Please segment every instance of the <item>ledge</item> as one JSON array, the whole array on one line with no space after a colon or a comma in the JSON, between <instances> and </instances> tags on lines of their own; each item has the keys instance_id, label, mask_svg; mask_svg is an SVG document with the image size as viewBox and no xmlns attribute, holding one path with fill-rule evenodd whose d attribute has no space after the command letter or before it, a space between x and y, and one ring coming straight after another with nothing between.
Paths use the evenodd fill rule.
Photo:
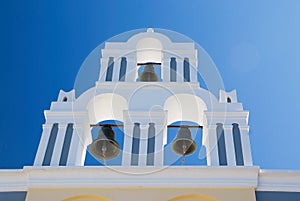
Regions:
<instances>
[{"instance_id":1,"label":"ledge","mask_svg":"<svg viewBox=\"0 0 300 201\"><path fill-rule=\"evenodd\" d=\"M298 170L292 170L294 171L286 170L261 170L259 173L259 177L257 191L270 191L291 192L300 192L300 171Z\"/></svg>"},{"instance_id":2,"label":"ledge","mask_svg":"<svg viewBox=\"0 0 300 201\"><path fill-rule=\"evenodd\" d=\"M208 188L256 188L257 184L259 167L195 167L191 166L181 167L166 167L162 168L148 167L88 167L35 167L25 167L21 170L0 171L0 191L23 191L29 188L77 188L75 187L86 188L135 187L154 188L154 187L167 188Z\"/></svg>"},{"instance_id":3,"label":"ledge","mask_svg":"<svg viewBox=\"0 0 300 201\"><path fill-rule=\"evenodd\" d=\"M0 192L13 191L25 191L28 189L27 186L27 176L23 169L22 171L21 169L19 170L0 170Z\"/></svg>"}]
</instances>

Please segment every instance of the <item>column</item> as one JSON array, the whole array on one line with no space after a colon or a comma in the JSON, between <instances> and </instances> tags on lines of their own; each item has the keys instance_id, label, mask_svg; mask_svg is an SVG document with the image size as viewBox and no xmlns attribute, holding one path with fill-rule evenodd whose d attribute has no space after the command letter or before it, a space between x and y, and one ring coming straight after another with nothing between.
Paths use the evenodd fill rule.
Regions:
<instances>
[{"instance_id":1,"label":"column","mask_svg":"<svg viewBox=\"0 0 300 201\"><path fill-rule=\"evenodd\" d=\"M83 126L74 124L73 127L73 131L70 145L68 153L67 162L66 166L82 166L82 154L84 154L85 140L81 137L84 136L85 136L83 132L84 131Z\"/></svg>"},{"instance_id":2,"label":"column","mask_svg":"<svg viewBox=\"0 0 300 201\"><path fill-rule=\"evenodd\" d=\"M241 127L243 126L239 127L240 131L241 141L242 146L242 150L244 162L244 166L251 166L253 165L252 158L251 149L249 133L249 126Z\"/></svg>"},{"instance_id":3,"label":"column","mask_svg":"<svg viewBox=\"0 0 300 201\"><path fill-rule=\"evenodd\" d=\"M227 161L227 165L230 166L236 166L235 153L235 149L234 145L233 136L232 125L223 125L225 141L226 153Z\"/></svg>"},{"instance_id":4,"label":"column","mask_svg":"<svg viewBox=\"0 0 300 201\"><path fill-rule=\"evenodd\" d=\"M137 59L133 58L128 57L127 60L127 68L125 82L135 82L138 76L138 70L136 62L136 60Z\"/></svg>"},{"instance_id":5,"label":"column","mask_svg":"<svg viewBox=\"0 0 300 201\"><path fill-rule=\"evenodd\" d=\"M49 139L51 131L53 125L51 124L43 124L43 130L40 141L36 155L34 163L34 166L42 166L42 165L44 158L47 147L47 146Z\"/></svg>"},{"instance_id":6,"label":"column","mask_svg":"<svg viewBox=\"0 0 300 201\"><path fill-rule=\"evenodd\" d=\"M101 82L105 82L106 77L106 73L108 64L108 58L101 58L100 63L101 63L100 67L99 80Z\"/></svg>"},{"instance_id":7,"label":"column","mask_svg":"<svg viewBox=\"0 0 300 201\"><path fill-rule=\"evenodd\" d=\"M122 156L122 166L129 166L131 165L131 161L132 143L132 137L133 125L129 125L125 123L124 124L124 140Z\"/></svg>"},{"instance_id":8,"label":"column","mask_svg":"<svg viewBox=\"0 0 300 201\"><path fill-rule=\"evenodd\" d=\"M156 129L155 137L155 141L154 158L154 166L159 167L163 166L163 160L164 154L163 150L164 142L164 136L167 136L167 126L163 124L155 124L155 131Z\"/></svg>"},{"instance_id":9,"label":"column","mask_svg":"<svg viewBox=\"0 0 300 201\"><path fill-rule=\"evenodd\" d=\"M163 58L162 64L162 68L161 73L162 71L162 76L163 82L170 82L170 57L166 56L167 57Z\"/></svg>"},{"instance_id":10,"label":"column","mask_svg":"<svg viewBox=\"0 0 300 201\"><path fill-rule=\"evenodd\" d=\"M119 76L121 64L121 58L118 58L114 63L113 74L112 78L112 82L118 82L119 80Z\"/></svg>"},{"instance_id":11,"label":"column","mask_svg":"<svg viewBox=\"0 0 300 201\"><path fill-rule=\"evenodd\" d=\"M139 155L138 166L146 166L147 162L147 154L148 138L148 125L141 125L140 128L140 138L139 151Z\"/></svg>"},{"instance_id":12,"label":"column","mask_svg":"<svg viewBox=\"0 0 300 201\"><path fill-rule=\"evenodd\" d=\"M190 58L189 57L190 67L190 82L198 82L198 77L197 79L198 73L198 68L196 59Z\"/></svg>"},{"instance_id":13,"label":"column","mask_svg":"<svg viewBox=\"0 0 300 201\"><path fill-rule=\"evenodd\" d=\"M205 125L207 126L203 126L203 139L205 139L203 142L203 143L206 147L207 157L207 165L210 166L219 166L219 160L217 143L217 139L216 130L217 126L215 125Z\"/></svg>"},{"instance_id":14,"label":"column","mask_svg":"<svg viewBox=\"0 0 300 201\"><path fill-rule=\"evenodd\" d=\"M50 165L53 166L58 166L60 161L61 153L64 141L66 131L67 127L67 124L59 124L58 127L58 132L54 148L52 156Z\"/></svg>"},{"instance_id":15,"label":"column","mask_svg":"<svg viewBox=\"0 0 300 201\"><path fill-rule=\"evenodd\" d=\"M184 80L184 75L183 70L184 60L180 58L176 58L177 66L177 73L176 82L183 82Z\"/></svg>"}]
</instances>

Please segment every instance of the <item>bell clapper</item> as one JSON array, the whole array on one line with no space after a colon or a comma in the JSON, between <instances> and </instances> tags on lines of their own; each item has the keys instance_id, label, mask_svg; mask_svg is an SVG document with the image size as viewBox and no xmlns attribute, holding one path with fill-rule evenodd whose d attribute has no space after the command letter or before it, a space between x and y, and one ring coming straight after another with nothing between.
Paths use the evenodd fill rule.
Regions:
<instances>
[{"instance_id":1,"label":"bell clapper","mask_svg":"<svg viewBox=\"0 0 300 201\"><path fill-rule=\"evenodd\" d=\"M182 162L181 160L182 164L183 167L185 160L185 158L184 158L187 150L187 146L184 140L182 147L183 152L182 157Z\"/></svg>"},{"instance_id":2,"label":"bell clapper","mask_svg":"<svg viewBox=\"0 0 300 201\"><path fill-rule=\"evenodd\" d=\"M184 159L185 155L182 155L182 159L181 163L182 161L182 166L184 166L185 158Z\"/></svg>"},{"instance_id":3,"label":"bell clapper","mask_svg":"<svg viewBox=\"0 0 300 201\"><path fill-rule=\"evenodd\" d=\"M107 148L106 146L106 142L104 142L102 148L101 147L102 153L102 155L104 159L103 162L104 160L104 166L106 166L106 159L105 161Z\"/></svg>"}]
</instances>

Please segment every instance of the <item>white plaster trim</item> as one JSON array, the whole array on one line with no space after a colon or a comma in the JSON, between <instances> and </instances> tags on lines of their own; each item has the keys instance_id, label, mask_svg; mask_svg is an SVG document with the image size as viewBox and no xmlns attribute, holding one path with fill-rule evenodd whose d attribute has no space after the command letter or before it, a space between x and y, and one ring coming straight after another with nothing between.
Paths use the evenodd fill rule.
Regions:
<instances>
[{"instance_id":1,"label":"white plaster trim","mask_svg":"<svg viewBox=\"0 0 300 201\"><path fill-rule=\"evenodd\" d=\"M46 188L67 187L187 187L212 187L225 188L252 187L259 191L300 192L300 171L276 170L259 170L258 166L248 167L237 167L233 168L223 167L173 167L175 166L164 169L160 168L122 167L115 167L111 169L103 167L26 167L22 170L0 170L0 192L25 191L33 187L42 187ZM135 173L135 175L131 174L121 173L119 172L128 172ZM153 172L146 174L140 174L144 172Z\"/></svg>"},{"instance_id":2,"label":"white plaster trim","mask_svg":"<svg viewBox=\"0 0 300 201\"><path fill-rule=\"evenodd\" d=\"M112 89L112 90L116 88L116 86L119 88L123 88L127 89L130 88L134 88L144 86L144 85L149 86L149 83L151 83L151 86L173 87L176 89L184 89L188 88L190 92L191 89L199 89L199 83L197 82L155 82L116 82L118 83L110 82L101 82L97 81L96 84L96 88L99 89Z\"/></svg>"},{"instance_id":3,"label":"white plaster trim","mask_svg":"<svg viewBox=\"0 0 300 201\"><path fill-rule=\"evenodd\" d=\"M24 167L24 170L5 170L0 171L0 191L23 191L32 188L65 188L82 187L89 188L120 187L158 187L167 188L171 187L178 188L199 188L203 187L222 188L256 188L257 184L259 167L240 167L236 168L218 167L194 167L190 166L182 167L155 168L151 167L113 167L113 169L105 167L47 167Z\"/></svg>"},{"instance_id":4,"label":"white plaster trim","mask_svg":"<svg viewBox=\"0 0 300 201\"><path fill-rule=\"evenodd\" d=\"M23 191L25 191L28 189L27 182L27 173L20 169L21 170L0 170L0 192Z\"/></svg>"},{"instance_id":5,"label":"white plaster trim","mask_svg":"<svg viewBox=\"0 0 300 201\"><path fill-rule=\"evenodd\" d=\"M271 191L292 192L300 192L300 171L298 170L294 171L284 170L260 170L257 190L260 191Z\"/></svg>"}]
</instances>

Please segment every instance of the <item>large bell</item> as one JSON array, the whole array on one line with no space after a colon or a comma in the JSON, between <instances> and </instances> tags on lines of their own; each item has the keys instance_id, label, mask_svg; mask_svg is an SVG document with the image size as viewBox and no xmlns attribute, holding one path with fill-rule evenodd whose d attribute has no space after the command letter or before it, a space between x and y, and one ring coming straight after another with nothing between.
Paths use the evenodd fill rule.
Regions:
<instances>
[{"instance_id":1,"label":"large bell","mask_svg":"<svg viewBox=\"0 0 300 201\"><path fill-rule=\"evenodd\" d=\"M143 82L154 82L158 81L158 78L154 70L153 64L146 64L142 73L140 76L140 81Z\"/></svg>"},{"instance_id":2,"label":"large bell","mask_svg":"<svg viewBox=\"0 0 300 201\"><path fill-rule=\"evenodd\" d=\"M179 130L175 140L174 141L172 145L172 150L176 153L183 156L189 155L195 152L196 148L196 144L194 140L192 140L191 133L188 127L181 127Z\"/></svg>"},{"instance_id":3,"label":"large bell","mask_svg":"<svg viewBox=\"0 0 300 201\"><path fill-rule=\"evenodd\" d=\"M97 139L93 141L90 147L90 151L92 155L98 159L104 160L109 160L119 155L120 151L120 147L118 143L114 140L114 133L111 127L112 126L103 126L99 131Z\"/></svg>"}]
</instances>

